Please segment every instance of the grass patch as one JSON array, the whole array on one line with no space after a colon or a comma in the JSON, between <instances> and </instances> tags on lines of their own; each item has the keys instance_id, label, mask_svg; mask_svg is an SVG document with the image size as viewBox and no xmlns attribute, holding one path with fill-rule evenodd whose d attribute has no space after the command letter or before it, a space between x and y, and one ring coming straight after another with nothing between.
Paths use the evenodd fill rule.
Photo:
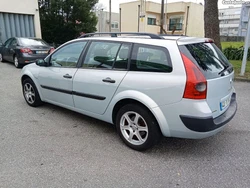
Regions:
<instances>
[{"instance_id":1,"label":"grass patch","mask_svg":"<svg viewBox=\"0 0 250 188\"><path fill-rule=\"evenodd\" d=\"M235 71L235 75L236 77L240 77L240 73L241 69L242 61L238 60L229 60L233 66ZM243 78L245 78L250 79L250 61L248 61L246 65L246 69L245 74Z\"/></svg>"},{"instance_id":2,"label":"grass patch","mask_svg":"<svg viewBox=\"0 0 250 188\"><path fill-rule=\"evenodd\" d=\"M223 49L230 47L233 47L238 48L244 46L244 42L221 42L222 48Z\"/></svg>"}]
</instances>

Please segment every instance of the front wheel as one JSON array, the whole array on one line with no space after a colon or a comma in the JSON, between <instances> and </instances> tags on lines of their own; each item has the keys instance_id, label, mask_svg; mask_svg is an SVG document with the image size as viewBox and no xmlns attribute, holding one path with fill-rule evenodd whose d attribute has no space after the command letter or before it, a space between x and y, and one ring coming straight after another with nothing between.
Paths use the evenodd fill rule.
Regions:
<instances>
[{"instance_id":1,"label":"front wheel","mask_svg":"<svg viewBox=\"0 0 250 188\"><path fill-rule=\"evenodd\" d=\"M149 110L142 106L143 105L135 104L129 104L124 106L119 110L119 111L116 118L116 125L119 135L125 144L131 148L140 151L142 151L150 148L160 141L161 136L161 132L159 128L158 124L154 117Z\"/></svg>"},{"instance_id":2,"label":"front wheel","mask_svg":"<svg viewBox=\"0 0 250 188\"><path fill-rule=\"evenodd\" d=\"M40 96L36 87L34 83L31 79L28 78L24 80L22 84L23 90L23 94L25 99L28 104L29 105L33 107L36 107L41 105L42 103L41 98L40 100Z\"/></svg>"}]
</instances>

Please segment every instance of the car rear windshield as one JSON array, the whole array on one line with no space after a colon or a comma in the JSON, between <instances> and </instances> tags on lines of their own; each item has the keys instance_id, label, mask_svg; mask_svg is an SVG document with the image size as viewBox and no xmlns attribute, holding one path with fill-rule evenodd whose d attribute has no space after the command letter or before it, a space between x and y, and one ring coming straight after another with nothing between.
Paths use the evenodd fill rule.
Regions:
<instances>
[{"instance_id":1,"label":"car rear windshield","mask_svg":"<svg viewBox=\"0 0 250 188\"><path fill-rule=\"evenodd\" d=\"M191 44L183 45L179 46L181 52L185 55L197 65L203 73L206 78L209 79L220 77L230 73L233 71L232 65L230 63L218 47L213 43L193 43L195 44Z\"/></svg>"},{"instance_id":2,"label":"car rear windshield","mask_svg":"<svg viewBox=\"0 0 250 188\"><path fill-rule=\"evenodd\" d=\"M44 41L42 39L38 39L24 38L20 38L20 43L24 46L48 46L48 44Z\"/></svg>"}]
</instances>

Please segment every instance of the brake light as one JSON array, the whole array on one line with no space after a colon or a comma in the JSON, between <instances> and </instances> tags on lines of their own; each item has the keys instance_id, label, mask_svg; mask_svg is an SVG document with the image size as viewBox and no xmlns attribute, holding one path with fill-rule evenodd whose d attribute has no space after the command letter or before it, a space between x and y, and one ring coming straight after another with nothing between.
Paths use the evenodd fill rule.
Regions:
<instances>
[{"instance_id":1,"label":"brake light","mask_svg":"<svg viewBox=\"0 0 250 188\"><path fill-rule=\"evenodd\" d=\"M214 43L214 40L210 38L207 38L205 41L205 43Z\"/></svg>"},{"instance_id":2,"label":"brake light","mask_svg":"<svg viewBox=\"0 0 250 188\"><path fill-rule=\"evenodd\" d=\"M55 49L54 47L51 47L49 53L49 54L53 52Z\"/></svg>"},{"instance_id":3,"label":"brake light","mask_svg":"<svg viewBox=\"0 0 250 188\"><path fill-rule=\"evenodd\" d=\"M194 63L187 57L183 54L182 55L181 53L184 64L186 72L187 77L185 89L184 93L183 98L192 99L206 99L207 91L207 81L203 74L202 73Z\"/></svg>"},{"instance_id":4,"label":"brake light","mask_svg":"<svg viewBox=\"0 0 250 188\"><path fill-rule=\"evenodd\" d=\"M33 53L30 48L23 48L19 50L22 52L20 53L25 53L32 54Z\"/></svg>"}]
</instances>

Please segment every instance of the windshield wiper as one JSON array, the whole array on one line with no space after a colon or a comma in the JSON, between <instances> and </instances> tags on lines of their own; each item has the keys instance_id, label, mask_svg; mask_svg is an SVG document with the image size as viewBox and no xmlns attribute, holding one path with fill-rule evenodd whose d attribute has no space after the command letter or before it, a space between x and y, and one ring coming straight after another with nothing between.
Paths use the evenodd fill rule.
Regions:
<instances>
[{"instance_id":1,"label":"windshield wiper","mask_svg":"<svg viewBox=\"0 0 250 188\"><path fill-rule=\"evenodd\" d=\"M229 65L225 65L224 69L217 74L224 76L222 74L228 70L229 70L229 68L233 67Z\"/></svg>"}]
</instances>

